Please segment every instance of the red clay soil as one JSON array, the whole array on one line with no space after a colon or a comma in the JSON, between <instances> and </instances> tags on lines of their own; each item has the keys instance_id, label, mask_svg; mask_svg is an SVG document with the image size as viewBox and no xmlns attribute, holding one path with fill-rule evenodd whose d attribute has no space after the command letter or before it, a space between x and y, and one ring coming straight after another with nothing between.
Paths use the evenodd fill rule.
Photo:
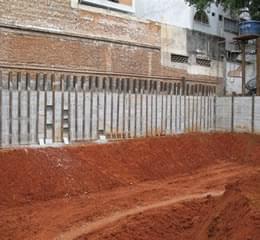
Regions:
<instances>
[{"instance_id":1,"label":"red clay soil","mask_svg":"<svg viewBox=\"0 0 260 240\"><path fill-rule=\"evenodd\" d=\"M190 134L173 137L154 138L134 140L113 143L105 145L85 145L60 148L35 148L0 150L0 239L35 239L39 240L54 239L152 239L180 239L259 240L260 236L256 230L258 216L255 212L257 204L253 208L251 202L259 202L259 195L244 198L244 190L238 191L236 187L243 188L247 182L247 189L253 189L260 181L255 175L259 175L260 161L260 136L244 134ZM249 235L245 238L235 238L235 227L241 228L247 226L248 230L242 230L245 234L250 231L253 235ZM203 198L207 195L220 195L224 190L226 185L231 185L222 197ZM238 220L243 217L243 222Z\"/></svg>"},{"instance_id":2,"label":"red clay soil","mask_svg":"<svg viewBox=\"0 0 260 240\"><path fill-rule=\"evenodd\" d=\"M146 212L127 217L112 226L106 228L87 235L82 235L74 240L101 240L105 239L140 240L191 240L256 240L260 239L260 175L258 175L233 184L227 186L226 190L223 196L216 198L209 197L199 200L191 202L185 202Z\"/></svg>"}]
</instances>

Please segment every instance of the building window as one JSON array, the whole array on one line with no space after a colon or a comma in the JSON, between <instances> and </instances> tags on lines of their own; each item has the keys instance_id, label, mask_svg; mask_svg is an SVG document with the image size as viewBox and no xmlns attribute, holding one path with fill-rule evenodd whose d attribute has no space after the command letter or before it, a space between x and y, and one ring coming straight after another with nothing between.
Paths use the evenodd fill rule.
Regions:
<instances>
[{"instance_id":1,"label":"building window","mask_svg":"<svg viewBox=\"0 0 260 240\"><path fill-rule=\"evenodd\" d=\"M114 10L124 12L134 13L135 11L135 6L134 8L135 2L135 0L79 0L79 3L91 6L102 8Z\"/></svg>"},{"instance_id":2,"label":"building window","mask_svg":"<svg viewBox=\"0 0 260 240\"><path fill-rule=\"evenodd\" d=\"M209 24L209 20L208 16L205 11L201 10L200 10L196 12L194 16L194 21L205 24Z\"/></svg>"},{"instance_id":3,"label":"building window","mask_svg":"<svg viewBox=\"0 0 260 240\"><path fill-rule=\"evenodd\" d=\"M171 54L171 61L177 63L188 63L188 56L173 54Z\"/></svg>"},{"instance_id":4,"label":"building window","mask_svg":"<svg viewBox=\"0 0 260 240\"><path fill-rule=\"evenodd\" d=\"M196 58L196 64L197 64L201 66L210 67L211 65L211 61L207 59L200 58Z\"/></svg>"},{"instance_id":5,"label":"building window","mask_svg":"<svg viewBox=\"0 0 260 240\"><path fill-rule=\"evenodd\" d=\"M224 31L236 34L240 33L239 32L239 22L236 20L225 18L224 19Z\"/></svg>"}]
</instances>

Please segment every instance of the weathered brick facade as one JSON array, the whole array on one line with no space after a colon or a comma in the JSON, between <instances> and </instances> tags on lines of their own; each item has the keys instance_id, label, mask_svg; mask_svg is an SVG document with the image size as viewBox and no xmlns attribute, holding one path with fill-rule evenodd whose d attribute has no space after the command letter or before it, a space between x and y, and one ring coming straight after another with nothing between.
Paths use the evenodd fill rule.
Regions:
<instances>
[{"instance_id":1,"label":"weathered brick facade","mask_svg":"<svg viewBox=\"0 0 260 240\"><path fill-rule=\"evenodd\" d=\"M185 77L189 79L204 81L211 81L215 83L217 79L209 76L188 76L184 70L163 67L161 64L160 40L160 25L155 23L138 20L131 16L124 14L109 12L105 14L106 9L102 12L71 7L71 0L0 0L0 65L8 67L20 67L31 68L62 69L84 71L92 71L150 76L173 77L171 78Z\"/></svg>"}]
</instances>

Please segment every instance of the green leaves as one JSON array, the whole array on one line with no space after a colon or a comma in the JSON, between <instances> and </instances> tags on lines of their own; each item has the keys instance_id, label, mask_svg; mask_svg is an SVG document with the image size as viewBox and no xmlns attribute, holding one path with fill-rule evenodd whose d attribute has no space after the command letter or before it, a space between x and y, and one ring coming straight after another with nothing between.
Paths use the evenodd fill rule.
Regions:
<instances>
[{"instance_id":1,"label":"green leaves","mask_svg":"<svg viewBox=\"0 0 260 240\"><path fill-rule=\"evenodd\" d=\"M195 6L196 8L200 10L204 9L212 3L216 2L217 6L219 4L223 6L225 9L229 9L232 13L234 13L238 15L240 11L240 9L247 8L248 8L251 15L252 19L256 20L260 20L260 0L216 0L218 1L212 0L184 0L191 5Z\"/></svg>"}]
</instances>

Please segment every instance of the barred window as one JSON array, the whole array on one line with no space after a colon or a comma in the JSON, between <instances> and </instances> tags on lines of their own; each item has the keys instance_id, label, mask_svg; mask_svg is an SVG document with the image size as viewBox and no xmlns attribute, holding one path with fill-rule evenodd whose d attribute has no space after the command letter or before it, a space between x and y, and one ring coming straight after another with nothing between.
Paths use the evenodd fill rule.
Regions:
<instances>
[{"instance_id":1,"label":"barred window","mask_svg":"<svg viewBox=\"0 0 260 240\"><path fill-rule=\"evenodd\" d=\"M236 34L240 33L239 32L239 22L236 20L225 18L224 19L224 31Z\"/></svg>"},{"instance_id":2,"label":"barred window","mask_svg":"<svg viewBox=\"0 0 260 240\"><path fill-rule=\"evenodd\" d=\"M197 58L196 59L196 64L203 66L210 67L211 65L211 61L207 59Z\"/></svg>"},{"instance_id":3,"label":"barred window","mask_svg":"<svg viewBox=\"0 0 260 240\"><path fill-rule=\"evenodd\" d=\"M188 56L173 54L171 54L171 60L172 62L181 63L188 63L188 58L189 60Z\"/></svg>"},{"instance_id":4,"label":"barred window","mask_svg":"<svg viewBox=\"0 0 260 240\"><path fill-rule=\"evenodd\" d=\"M201 10L200 10L196 12L194 16L194 21L205 24L209 24L209 20L208 16L205 11Z\"/></svg>"},{"instance_id":5,"label":"barred window","mask_svg":"<svg viewBox=\"0 0 260 240\"><path fill-rule=\"evenodd\" d=\"M79 2L81 4L97 7L108 9L125 12L128 13L134 13L135 11L134 0L127 0L129 1L121 0L70 0L73 1L75 5Z\"/></svg>"}]
</instances>

